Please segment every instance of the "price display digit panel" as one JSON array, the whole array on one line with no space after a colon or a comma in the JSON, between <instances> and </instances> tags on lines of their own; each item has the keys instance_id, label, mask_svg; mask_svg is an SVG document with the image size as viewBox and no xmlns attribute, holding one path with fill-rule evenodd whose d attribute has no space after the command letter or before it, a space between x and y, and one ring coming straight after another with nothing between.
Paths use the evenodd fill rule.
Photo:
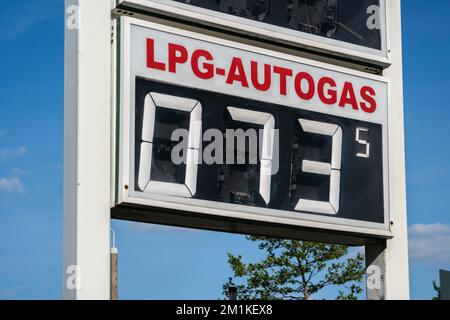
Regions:
<instances>
[{"instance_id":1,"label":"price display digit panel","mask_svg":"<svg viewBox=\"0 0 450 320\"><path fill-rule=\"evenodd\" d=\"M128 10L160 15L183 20L189 23L198 24L266 39L277 42L282 42L316 51L327 55L331 54L385 67L390 64L390 55L387 47L386 0L232 0L119 0L118 10Z\"/></svg>"},{"instance_id":2,"label":"price display digit panel","mask_svg":"<svg viewBox=\"0 0 450 320\"><path fill-rule=\"evenodd\" d=\"M190 32L130 18L121 18L120 93L118 118L119 142L116 150L118 167L113 215L117 218L228 231L275 235L309 239L308 232L319 230L324 233L372 238L378 237L389 238L388 131L388 96L389 82L384 78ZM283 234L283 228L292 232Z\"/></svg>"}]
</instances>

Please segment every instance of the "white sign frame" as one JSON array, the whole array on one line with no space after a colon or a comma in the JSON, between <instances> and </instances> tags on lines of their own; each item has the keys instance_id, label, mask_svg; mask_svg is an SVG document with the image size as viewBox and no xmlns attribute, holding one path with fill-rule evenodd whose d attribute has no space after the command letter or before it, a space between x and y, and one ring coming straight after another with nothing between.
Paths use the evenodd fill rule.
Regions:
<instances>
[{"instance_id":1,"label":"white sign frame","mask_svg":"<svg viewBox=\"0 0 450 320\"><path fill-rule=\"evenodd\" d=\"M134 77L145 75L132 73L131 66L131 29L133 25L200 40L215 44L252 52L257 51L257 54L275 58L345 74L349 76L359 77L385 83L387 87L387 106L390 106L390 81L386 78L293 56L254 47L162 25L121 16L121 80L120 134L119 167L118 194L116 205L127 204L164 208L172 210L202 214L232 219L243 219L252 221L325 230L349 233L372 237L391 238L389 214L389 191L388 140L388 119L383 120L383 166L384 178L385 218L383 224L307 214L297 213L287 212L278 210L247 207L245 211L240 210L243 206L195 199L178 198L166 195L146 194L133 190L134 182L134 130L133 126L134 112ZM389 108L385 111L389 113ZM359 119L367 121L369 119Z\"/></svg>"},{"instance_id":2,"label":"white sign frame","mask_svg":"<svg viewBox=\"0 0 450 320\"><path fill-rule=\"evenodd\" d=\"M387 11L386 0L380 0L381 28L381 49L379 50L324 37L308 34L304 32L294 30L223 13L169 0L119 0L118 5L125 8L131 8L178 18L223 29L270 40L276 42L281 42L315 51L360 61L373 63L384 68L391 64L390 49L388 48L389 40L388 9Z\"/></svg>"}]
</instances>

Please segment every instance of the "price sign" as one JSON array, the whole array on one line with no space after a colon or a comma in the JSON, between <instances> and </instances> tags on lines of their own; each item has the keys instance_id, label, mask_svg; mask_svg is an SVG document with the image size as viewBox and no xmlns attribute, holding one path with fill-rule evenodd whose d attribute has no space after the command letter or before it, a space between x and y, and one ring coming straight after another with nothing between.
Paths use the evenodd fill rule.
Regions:
<instances>
[{"instance_id":1,"label":"price sign","mask_svg":"<svg viewBox=\"0 0 450 320\"><path fill-rule=\"evenodd\" d=\"M117 153L118 170L116 207L117 217L182 225L178 215L183 214L188 225L202 225L206 228L233 231L231 227L245 221L246 226L255 225L253 232L258 233L258 224L308 228L389 238L388 131L388 81L383 78L219 39L128 18L121 18L122 34L120 100L119 110L120 136ZM214 225L213 220L225 222L220 228ZM131 209L139 211L133 218Z\"/></svg>"}]
</instances>

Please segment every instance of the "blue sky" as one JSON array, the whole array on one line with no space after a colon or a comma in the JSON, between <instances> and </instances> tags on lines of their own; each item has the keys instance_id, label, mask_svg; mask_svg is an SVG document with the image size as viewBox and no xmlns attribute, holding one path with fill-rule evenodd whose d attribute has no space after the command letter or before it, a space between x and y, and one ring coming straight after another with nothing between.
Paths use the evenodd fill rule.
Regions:
<instances>
[{"instance_id":1,"label":"blue sky","mask_svg":"<svg viewBox=\"0 0 450 320\"><path fill-rule=\"evenodd\" d=\"M1 0L0 5L0 164L0 299L59 299L61 295L62 246L63 84L63 0ZM405 113L408 207L410 245L410 269L411 297L417 299L427 299L433 296L431 281L438 278L438 268L450 269L450 160L450 144L446 139L450 134L450 27L450 1L436 0L431 5L423 1L403 1ZM222 284L230 274L226 261L226 252L240 253L249 261L261 255L255 246L240 235L181 229L114 221L113 226L117 233L120 253L120 298L159 298L214 299L220 297ZM325 292L324 297L331 296L334 292Z\"/></svg>"}]
</instances>

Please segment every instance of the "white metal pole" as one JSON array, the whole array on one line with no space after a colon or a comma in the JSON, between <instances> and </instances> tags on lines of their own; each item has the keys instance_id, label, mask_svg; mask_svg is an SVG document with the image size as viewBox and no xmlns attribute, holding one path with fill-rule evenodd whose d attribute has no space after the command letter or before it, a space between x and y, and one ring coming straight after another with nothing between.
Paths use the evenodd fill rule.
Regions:
<instances>
[{"instance_id":1,"label":"white metal pole","mask_svg":"<svg viewBox=\"0 0 450 320\"><path fill-rule=\"evenodd\" d=\"M110 213L111 149L110 144L111 124L111 18L112 0L66 0L65 45L65 105L64 190L63 299L110 299Z\"/></svg>"},{"instance_id":2,"label":"white metal pole","mask_svg":"<svg viewBox=\"0 0 450 320\"><path fill-rule=\"evenodd\" d=\"M389 133L390 144L389 148L390 192L390 204L391 228L394 238L383 243L366 246L366 257L369 263L367 278L367 298L372 299L382 298L392 300L400 300L409 299L409 276L408 253L407 224L406 191L404 137L403 92L402 61L401 4L401 0L386 0L387 10L388 38L388 48L392 64L382 74L391 79L389 119ZM379 271L381 276L381 291L374 284L380 283L373 278Z\"/></svg>"},{"instance_id":3,"label":"white metal pole","mask_svg":"<svg viewBox=\"0 0 450 320\"><path fill-rule=\"evenodd\" d=\"M386 3L388 10L389 46L392 64L389 68L385 70L384 75L390 78L392 82L389 118L390 155L389 159L390 165L390 186L391 190L390 207L392 225L391 229L395 237L391 240L387 240L386 263L386 298L390 300L395 299L409 299L409 275L408 252L407 225L406 184L405 161L403 89L402 46L401 0L388 0Z\"/></svg>"}]
</instances>

